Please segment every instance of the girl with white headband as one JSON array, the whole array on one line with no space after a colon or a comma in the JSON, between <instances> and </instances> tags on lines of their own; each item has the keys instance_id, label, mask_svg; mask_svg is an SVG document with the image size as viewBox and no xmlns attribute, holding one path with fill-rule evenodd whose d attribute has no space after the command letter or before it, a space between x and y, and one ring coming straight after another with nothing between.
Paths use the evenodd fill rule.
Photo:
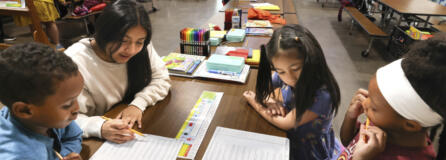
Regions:
<instances>
[{"instance_id":1,"label":"girl with white headband","mask_svg":"<svg viewBox=\"0 0 446 160\"><path fill-rule=\"evenodd\" d=\"M337 159L344 160L350 159L359 160L375 159L384 160L432 160L436 158L435 150L428 136L430 128L437 126L445 122L446 110L446 34L441 34L415 45L404 58L395 61L377 70L376 74L370 81L368 91L359 89L353 98L346 114L341 130L341 138L342 142L346 147L341 156ZM370 126L362 125L359 126L357 119L363 112L371 122ZM445 151L444 137L440 139L440 154ZM443 155L439 155L438 159L444 160Z\"/></svg>"}]
</instances>

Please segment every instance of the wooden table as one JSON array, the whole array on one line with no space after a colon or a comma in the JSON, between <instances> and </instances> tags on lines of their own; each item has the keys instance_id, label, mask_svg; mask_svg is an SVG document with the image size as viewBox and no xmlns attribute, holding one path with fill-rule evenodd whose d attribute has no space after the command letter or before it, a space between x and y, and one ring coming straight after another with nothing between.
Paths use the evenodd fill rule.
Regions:
<instances>
[{"instance_id":1,"label":"wooden table","mask_svg":"<svg viewBox=\"0 0 446 160\"><path fill-rule=\"evenodd\" d=\"M283 0L258 0L255 2L246 1L236 0L230 0L221 10L220 8L220 12L223 12L228 9L239 8L239 9L241 8L243 13L247 13L250 7L251 8L253 7L249 4L252 3L269 3L280 6L280 10L276 11L269 11L270 13L275 14L280 14L280 15L284 14L284 9ZM293 11L291 7L289 6L286 7L288 13L290 13ZM292 7L294 8L294 4Z\"/></svg>"},{"instance_id":2,"label":"wooden table","mask_svg":"<svg viewBox=\"0 0 446 160\"><path fill-rule=\"evenodd\" d=\"M223 97L200 147L195 159L201 159L204 153L216 127L219 126L248 131L284 137L286 135L285 132L275 127L262 118L256 111L247 104L242 95L245 90L254 90L257 74L257 69L251 69L251 73L248 76L247 84L228 83L215 81L174 77L171 76L172 82L172 87L168 96L163 100L159 102L154 106L147 108L143 115L143 128L138 130L144 133L152 134L167 137L174 138L180 129L201 93L205 90L211 91L224 92ZM81 154L84 159L89 159L104 141L96 138L89 138L83 140L83 149ZM123 108L122 104L112 110L105 115L112 117L117 115Z\"/></svg>"},{"instance_id":3,"label":"wooden table","mask_svg":"<svg viewBox=\"0 0 446 160\"><path fill-rule=\"evenodd\" d=\"M446 6L443 6L437 3L435 3L429 0L379 0L378 3L382 5L387 9L384 13L381 23L384 24L384 21L386 17L394 12L398 13L400 16L397 22L398 27L399 26L401 22L403 16L407 15L420 16L425 16L427 17L425 21L428 22L431 16L446 16ZM425 27L426 27L428 23L425 23Z\"/></svg>"},{"instance_id":4,"label":"wooden table","mask_svg":"<svg viewBox=\"0 0 446 160\"><path fill-rule=\"evenodd\" d=\"M49 45L51 45L46 34L43 30L40 23L41 23L39 17L38 17L36 9L32 0L25 0L25 4L26 6L25 8L11 7L0 7L0 14L3 15L18 16L16 15L24 16L28 16L30 19L32 23L31 24L33 30L32 33L35 41L38 42ZM0 43L0 49L4 49L12 45L1 43Z\"/></svg>"}]
</instances>

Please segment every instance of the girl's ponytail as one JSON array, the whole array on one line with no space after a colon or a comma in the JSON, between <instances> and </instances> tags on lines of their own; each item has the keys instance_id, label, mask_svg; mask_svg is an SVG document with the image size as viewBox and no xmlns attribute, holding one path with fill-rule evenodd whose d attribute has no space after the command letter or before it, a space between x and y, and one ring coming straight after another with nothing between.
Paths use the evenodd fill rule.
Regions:
<instances>
[{"instance_id":1,"label":"girl's ponytail","mask_svg":"<svg viewBox=\"0 0 446 160\"><path fill-rule=\"evenodd\" d=\"M272 94L272 83L271 68L271 64L268 59L266 52L266 50L265 45L261 45L261 54L259 67L256 85L256 98L255 96L256 101L263 105L264 107L264 100L268 97L271 92Z\"/></svg>"}]
</instances>

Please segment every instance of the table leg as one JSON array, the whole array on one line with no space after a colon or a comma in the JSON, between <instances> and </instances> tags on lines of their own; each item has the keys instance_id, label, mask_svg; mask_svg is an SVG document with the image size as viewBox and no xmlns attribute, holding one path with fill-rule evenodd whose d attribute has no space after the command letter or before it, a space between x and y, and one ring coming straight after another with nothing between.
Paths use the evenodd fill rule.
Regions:
<instances>
[{"instance_id":1,"label":"table leg","mask_svg":"<svg viewBox=\"0 0 446 160\"><path fill-rule=\"evenodd\" d=\"M403 14L400 14L398 20L396 24L398 26L400 26L401 20L402 22Z\"/></svg>"},{"instance_id":2,"label":"table leg","mask_svg":"<svg viewBox=\"0 0 446 160\"><path fill-rule=\"evenodd\" d=\"M427 18L425 22L424 28L427 28L430 18L430 16L427 16Z\"/></svg>"}]
</instances>

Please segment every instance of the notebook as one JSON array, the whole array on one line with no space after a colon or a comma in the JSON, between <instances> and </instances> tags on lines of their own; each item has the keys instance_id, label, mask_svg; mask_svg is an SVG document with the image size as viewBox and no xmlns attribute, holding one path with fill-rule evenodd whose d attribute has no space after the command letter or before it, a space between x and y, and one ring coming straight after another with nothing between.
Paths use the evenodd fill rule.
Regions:
<instances>
[{"instance_id":1,"label":"notebook","mask_svg":"<svg viewBox=\"0 0 446 160\"><path fill-rule=\"evenodd\" d=\"M289 139L284 137L280 137L257 133L233 129L222 127L217 127L209 144L206 150L204 155L203 160L250 160L289 160Z\"/></svg>"}]
</instances>

